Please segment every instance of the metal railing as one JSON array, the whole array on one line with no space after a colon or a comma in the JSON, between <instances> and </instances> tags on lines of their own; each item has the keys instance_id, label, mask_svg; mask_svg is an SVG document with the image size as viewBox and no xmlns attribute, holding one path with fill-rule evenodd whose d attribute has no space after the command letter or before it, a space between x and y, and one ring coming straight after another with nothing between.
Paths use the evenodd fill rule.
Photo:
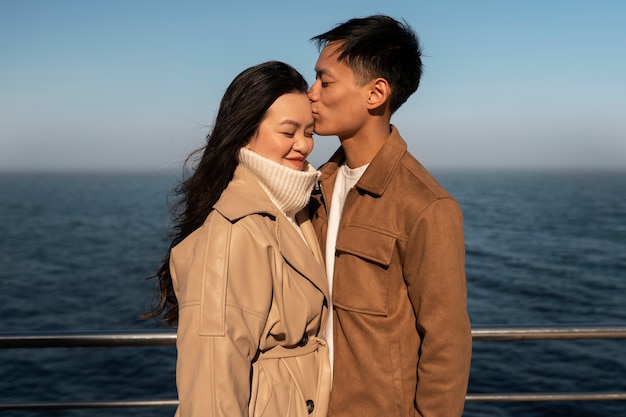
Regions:
<instances>
[{"instance_id":1,"label":"metal railing","mask_svg":"<svg viewBox=\"0 0 626 417\"><path fill-rule=\"evenodd\" d=\"M176 342L176 332L89 332L25 333L0 334L0 349L60 348L87 347L157 346L173 346ZM626 339L626 326L554 326L552 327L516 327L476 328L472 329L473 342L492 341L555 340L598 339ZM497 394L469 394L465 397L467 402L571 401L626 400L626 392L610 392L590 393L581 392L579 393L553 393L529 394L519 393ZM0 403L0 410L41 410L64 409L160 407L176 407L178 400L144 400L140 401L57 402L53 403Z\"/></svg>"}]
</instances>

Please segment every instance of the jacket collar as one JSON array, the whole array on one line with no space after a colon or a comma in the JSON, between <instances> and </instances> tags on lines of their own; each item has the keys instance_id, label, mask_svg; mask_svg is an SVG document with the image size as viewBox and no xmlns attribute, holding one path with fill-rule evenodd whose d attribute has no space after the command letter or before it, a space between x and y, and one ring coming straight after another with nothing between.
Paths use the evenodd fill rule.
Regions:
<instances>
[{"instance_id":1,"label":"jacket collar","mask_svg":"<svg viewBox=\"0 0 626 417\"><path fill-rule=\"evenodd\" d=\"M289 264L321 290L326 298L329 299L329 292L328 283L324 270L323 261L313 229L307 214L308 210L298 213L296 217L307 243L303 239L283 213L274 205L251 173L241 167L237 167L234 174L233 178L213 208L232 223L244 217L255 214L268 215L275 221L275 237L282 255Z\"/></svg>"},{"instance_id":2,"label":"jacket collar","mask_svg":"<svg viewBox=\"0 0 626 417\"><path fill-rule=\"evenodd\" d=\"M391 124L391 132L389 136L382 147L370 163L369 166L357 183L356 187L376 196L381 196L387 187L395 170L401 159L406 153L407 149L407 145L400 135L396 127ZM324 181L334 176L339 166L345 162L345 151L340 147L329 160L320 170L322 173L320 180Z\"/></svg>"}]
</instances>

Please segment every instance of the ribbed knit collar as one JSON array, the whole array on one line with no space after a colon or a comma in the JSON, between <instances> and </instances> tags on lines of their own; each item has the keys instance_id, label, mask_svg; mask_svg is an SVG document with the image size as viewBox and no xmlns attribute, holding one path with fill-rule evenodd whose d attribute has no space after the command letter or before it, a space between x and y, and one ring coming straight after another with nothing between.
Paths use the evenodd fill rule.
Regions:
<instances>
[{"instance_id":1,"label":"ribbed knit collar","mask_svg":"<svg viewBox=\"0 0 626 417\"><path fill-rule=\"evenodd\" d=\"M309 163L305 161L305 170L301 171L287 167L266 158L246 148L241 148L239 152L239 164L253 174L256 179L272 201L288 218L293 219L296 213L308 204L312 189L320 175L319 171L315 170Z\"/></svg>"}]
</instances>

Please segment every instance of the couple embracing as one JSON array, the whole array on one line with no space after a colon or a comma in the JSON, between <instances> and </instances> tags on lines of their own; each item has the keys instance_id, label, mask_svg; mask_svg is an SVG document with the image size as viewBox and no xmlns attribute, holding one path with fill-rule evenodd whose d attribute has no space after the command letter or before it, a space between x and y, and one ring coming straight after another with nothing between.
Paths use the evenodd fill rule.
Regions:
<instances>
[{"instance_id":1,"label":"couple embracing","mask_svg":"<svg viewBox=\"0 0 626 417\"><path fill-rule=\"evenodd\" d=\"M150 314L177 328L177 384L179 399L178 416L366 417L461 416L470 368L471 334L466 305L465 257L462 214L458 203L407 150L407 145L389 119L418 87L422 71L421 52L417 37L407 24L387 16L377 15L349 20L312 39L320 48L315 81L311 87L293 67L273 60L245 70L234 79L223 96L215 123L190 175L177 188L180 199L175 209L173 240L159 270L160 303ZM313 148L313 134L338 137L342 145L318 172L306 159Z\"/></svg>"}]
</instances>

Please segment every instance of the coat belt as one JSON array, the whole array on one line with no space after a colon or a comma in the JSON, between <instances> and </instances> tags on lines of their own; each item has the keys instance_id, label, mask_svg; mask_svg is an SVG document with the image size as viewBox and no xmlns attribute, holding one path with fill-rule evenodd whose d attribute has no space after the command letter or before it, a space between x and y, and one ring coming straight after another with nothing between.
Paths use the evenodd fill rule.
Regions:
<instances>
[{"instance_id":1,"label":"coat belt","mask_svg":"<svg viewBox=\"0 0 626 417\"><path fill-rule=\"evenodd\" d=\"M328 348L326 341L320 337L314 336L316 337L309 337L307 344L303 346L295 346L291 347L277 346L260 353L257 360L272 359L276 359L301 356L309 354L317 350L326 351Z\"/></svg>"}]
</instances>

